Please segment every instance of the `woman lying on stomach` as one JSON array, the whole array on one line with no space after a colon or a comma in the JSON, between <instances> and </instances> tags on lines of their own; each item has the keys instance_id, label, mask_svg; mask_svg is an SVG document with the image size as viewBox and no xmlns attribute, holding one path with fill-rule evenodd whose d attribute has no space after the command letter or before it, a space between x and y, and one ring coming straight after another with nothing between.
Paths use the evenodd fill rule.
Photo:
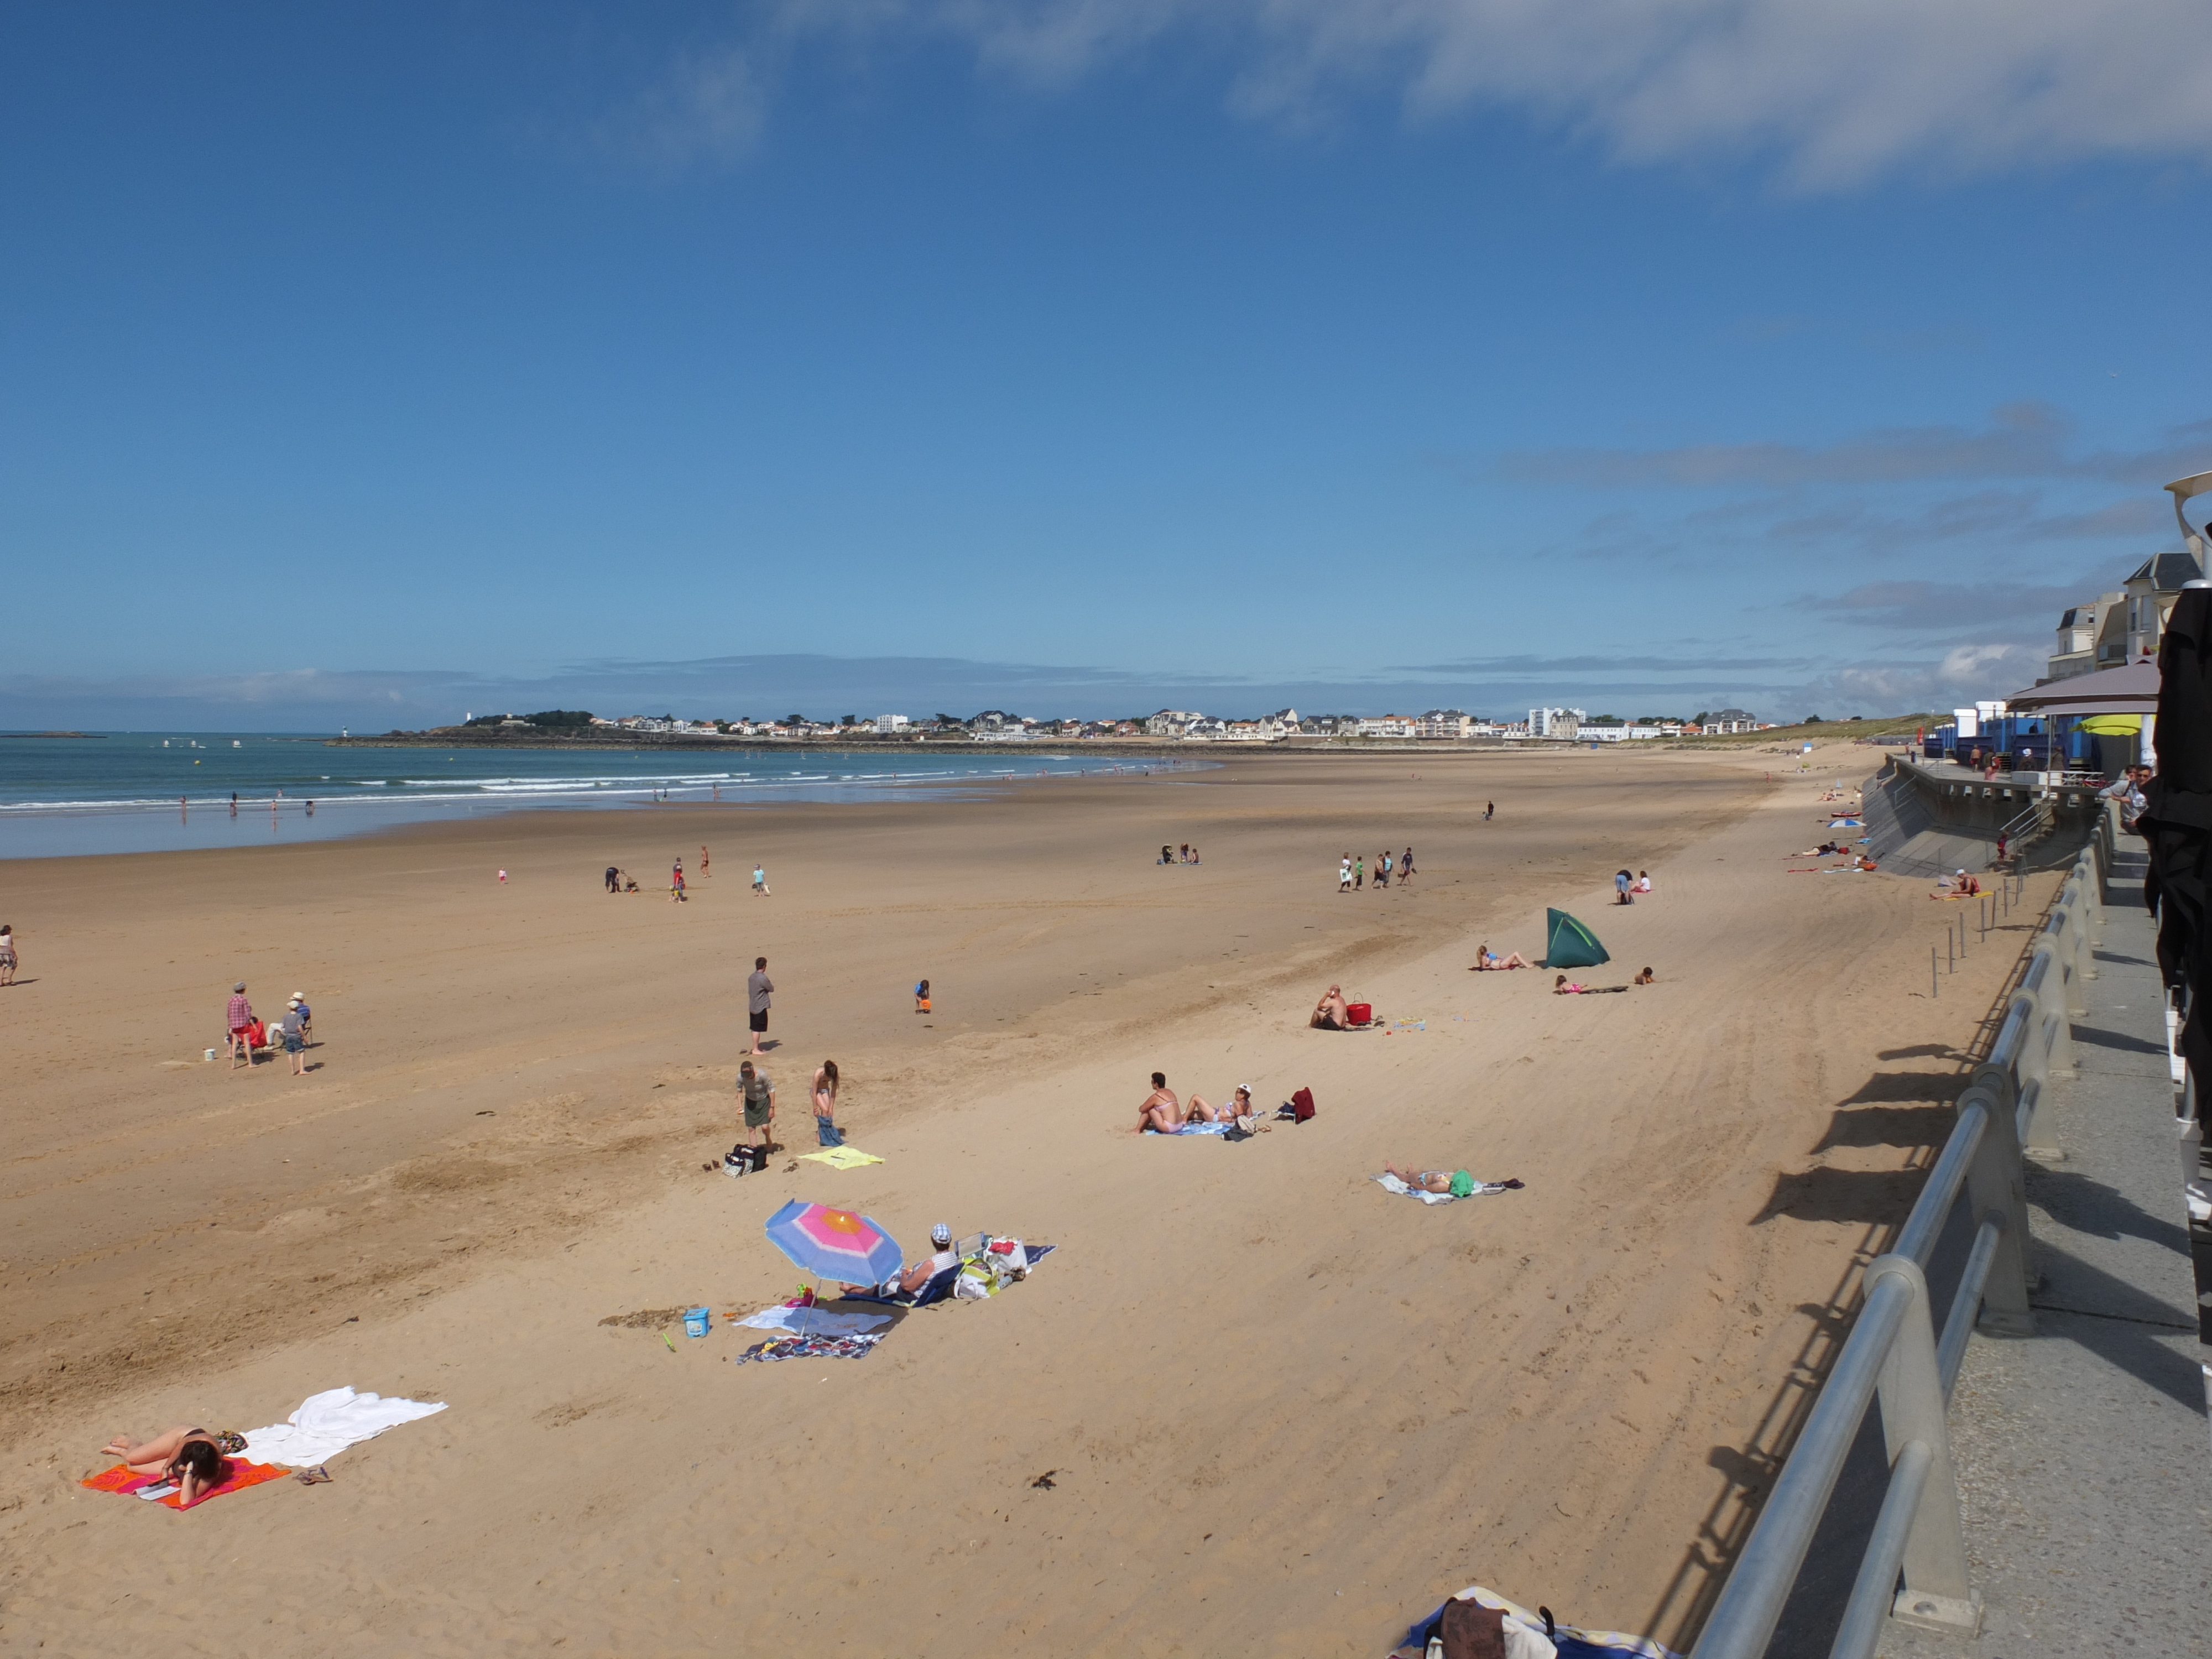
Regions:
<instances>
[{"instance_id":1,"label":"woman lying on stomach","mask_svg":"<svg viewBox=\"0 0 2212 1659\"><path fill-rule=\"evenodd\" d=\"M179 1426L144 1442L134 1442L118 1434L102 1449L121 1457L134 1474L161 1476L179 1486L179 1509L187 1509L222 1485L230 1474L226 1455L241 1453L246 1449L244 1437L230 1431L215 1436L200 1428Z\"/></svg>"}]
</instances>

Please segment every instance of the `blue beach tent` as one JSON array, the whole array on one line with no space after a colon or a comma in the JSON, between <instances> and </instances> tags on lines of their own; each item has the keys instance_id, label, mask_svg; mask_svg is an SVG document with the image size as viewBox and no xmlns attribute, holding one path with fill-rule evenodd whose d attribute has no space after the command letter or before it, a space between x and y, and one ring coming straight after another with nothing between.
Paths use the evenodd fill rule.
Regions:
<instances>
[{"instance_id":1,"label":"blue beach tent","mask_svg":"<svg viewBox=\"0 0 2212 1659\"><path fill-rule=\"evenodd\" d=\"M1589 967L1609 962L1609 953L1589 929L1567 913L1556 909L1547 909L1547 944L1544 967L1556 969Z\"/></svg>"}]
</instances>

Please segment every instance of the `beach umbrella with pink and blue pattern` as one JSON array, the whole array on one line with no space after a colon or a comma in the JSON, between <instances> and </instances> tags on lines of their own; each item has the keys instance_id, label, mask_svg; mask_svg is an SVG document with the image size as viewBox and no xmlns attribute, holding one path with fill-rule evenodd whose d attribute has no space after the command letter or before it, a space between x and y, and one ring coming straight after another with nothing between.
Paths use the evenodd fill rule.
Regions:
<instances>
[{"instance_id":1,"label":"beach umbrella with pink and blue pattern","mask_svg":"<svg viewBox=\"0 0 2212 1659\"><path fill-rule=\"evenodd\" d=\"M802 1269L822 1279L859 1284L877 1284L900 1270L904 1258L900 1247L876 1222L854 1212L795 1200L781 1206L766 1222L766 1237Z\"/></svg>"}]
</instances>

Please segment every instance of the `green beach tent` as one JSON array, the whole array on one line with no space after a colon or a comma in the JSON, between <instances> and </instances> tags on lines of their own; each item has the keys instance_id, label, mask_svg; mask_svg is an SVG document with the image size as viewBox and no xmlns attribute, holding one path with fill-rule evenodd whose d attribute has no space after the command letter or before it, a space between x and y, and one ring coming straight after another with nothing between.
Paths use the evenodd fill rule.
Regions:
<instances>
[{"instance_id":1,"label":"green beach tent","mask_svg":"<svg viewBox=\"0 0 2212 1659\"><path fill-rule=\"evenodd\" d=\"M1553 969L1592 967L1609 962L1609 953L1589 929L1567 913L1556 909L1547 909L1548 942L1544 966Z\"/></svg>"}]
</instances>

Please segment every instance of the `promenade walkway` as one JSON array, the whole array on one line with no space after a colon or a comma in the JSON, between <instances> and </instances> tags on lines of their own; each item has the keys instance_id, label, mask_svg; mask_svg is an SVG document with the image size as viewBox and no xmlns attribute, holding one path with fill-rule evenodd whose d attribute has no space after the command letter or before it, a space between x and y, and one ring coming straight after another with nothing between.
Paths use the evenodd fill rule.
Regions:
<instances>
[{"instance_id":1,"label":"promenade walkway","mask_svg":"<svg viewBox=\"0 0 2212 1659\"><path fill-rule=\"evenodd\" d=\"M2063 1160L2029 1164L2027 1183L2038 1268L2037 1334L2023 1340L1976 1336L1968 1347L1949 1416L1974 1581L1984 1599L1984 1630L1972 1639L1891 1624L1879 1650L1889 1659L2027 1659L2036 1656L2212 1653L2212 1458L2195 1310L2153 924L2141 905L2142 844L2129 836L2121 844L2084 1015L2073 1023L2078 1077L2057 1081L2037 1133L2063 1149Z\"/></svg>"}]
</instances>

